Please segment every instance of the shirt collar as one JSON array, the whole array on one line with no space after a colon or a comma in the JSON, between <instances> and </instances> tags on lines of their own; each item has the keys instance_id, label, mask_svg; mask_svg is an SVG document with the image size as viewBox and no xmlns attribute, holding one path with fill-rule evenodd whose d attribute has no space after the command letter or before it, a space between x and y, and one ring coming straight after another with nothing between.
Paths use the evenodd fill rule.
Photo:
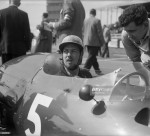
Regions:
<instances>
[{"instance_id":1,"label":"shirt collar","mask_svg":"<svg viewBox=\"0 0 150 136\"><path fill-rule=\"evenodd\" d=\"M145 34L144 39L143 37L140 41L140 43L142 43L147 39L149 38L150 34L150 20L148 19L149 24L148 27L146 35Z\"/></svg>"},{"instance_id":2,"label":"shirt collar","mask_svg":"<svg viewBox=\"0 0 150 136\"><path fill-rule=\"evenodd\" d=\"M75 70L71 72L72 71L69 71L64 65L64 69L67 74L68 75L72 77L74 76L78 76L79 72L79 68L78 68Z\"/></svg>"},{"instance_id":3,"label":"shirt collar","mask_svg":"<svg viewBox=\"0 0 150 136\"><path fill-rule=\"evenodd\" d=\"M14 4L10 4L10 6L13 6L18 8L19 7Z\"/></svg>"},{"instance_id":4,"label":"shirt collar","mask_svg":"<svg viewBox=\"0 0 150 136\"><path fill-rule=\"evenodd\" d=\"M149 37L149 28L150 28L150 25L149 26L147 30L147 33L146 33L145 37L140 40L140 42L144 41L147 37ZM149 23L150 24L150 23Z\"/></svg>"}]
</instances>

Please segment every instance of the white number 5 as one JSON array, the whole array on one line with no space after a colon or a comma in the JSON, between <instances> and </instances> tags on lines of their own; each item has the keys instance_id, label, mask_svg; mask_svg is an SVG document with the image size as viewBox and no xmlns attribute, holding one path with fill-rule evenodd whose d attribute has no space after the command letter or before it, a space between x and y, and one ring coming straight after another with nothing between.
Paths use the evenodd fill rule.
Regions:
<instances>
[{"instance_id":1,"label":"white number 5","mask_svg":"<svg viewBox=\"0 0 150 136\"><path fill-rule=\"evenodd\" d=\"M35 136L40 136L41 134L41 121L39 116L36 112L36 108L37 108L39 104L45 106L45 107L49 107L49 106L51 103L53 98L40 94L37 94L33 102L29 111L27 119L33 122L35 126L35 130L34 133L31 133L28 127L27 131L26 129L25 131L26 135L28 136L37 135Z\"/></svg>"}]
</instances>

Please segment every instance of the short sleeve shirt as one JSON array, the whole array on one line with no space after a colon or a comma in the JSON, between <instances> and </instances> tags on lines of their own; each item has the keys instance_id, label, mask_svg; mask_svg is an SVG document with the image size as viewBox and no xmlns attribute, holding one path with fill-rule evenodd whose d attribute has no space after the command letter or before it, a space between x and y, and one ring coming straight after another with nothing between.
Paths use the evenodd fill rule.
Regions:
<instances>
[{"instance_id":1,"label":"short sleeve shirt","mask_svg":"<svg viewBox=\"0 0 150 136\"><path fill-rule=\"evenodd\" d=\"M122 42L124 46L126 53L130 60L134 62L141 62L141 53L144 52L148 52L150 51L149 46L150 36L149 32L150 30L149 30L146 35L143 41L142 40L140 44L136 43L133 39L130 39L126 31L123 30L122 33ZM149 21L149 27L150 25L150 19ZM150 29L150 27L148 28Z\"/></svg>"}]
</instances>

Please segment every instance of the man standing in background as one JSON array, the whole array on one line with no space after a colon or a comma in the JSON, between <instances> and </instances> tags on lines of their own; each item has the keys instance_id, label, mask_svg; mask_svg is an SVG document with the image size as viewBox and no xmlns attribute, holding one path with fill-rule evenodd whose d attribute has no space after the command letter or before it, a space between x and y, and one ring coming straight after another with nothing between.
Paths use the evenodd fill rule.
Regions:
<instances>
[{"instance_id":1,"label":"man standing in background","mask_svg":"<svg viewBox=\"0 0 150 136\"><path fill-rule=\"evenodd\" d=\"M50 30L45 30L44 27L44 22L49 22L48 13L46 12L45 11L42 15L42 20L40 25L37 25L37 28L39 31L40 32L37 38L35 50L35 52L45 52L49 53L51 52L52 44L52 31Z\"/></svg>"},{"instance_id":2,"label":"man standing in background","mask_svg":"<svg viewBox=\"0 0 150 136\"><path fill-rule=\"evenodd\" d=\"M82 30L83 24L85 17L85 10L80 0L64 0L63 3L63 7L60 13L60 18L59 22L54 22L56 23L51 22L49 23L45 23L45 27L48 27L56 30L57 32L57 39L56 44L59 45L62 41L64 38L65 37L69 35L75 35L81 38L82 40Z\"/></svg>"},{"instance_id":3,"label":"man standing in background","mask_svg":"<svg viewBox=\"0 0 150 136\"><path fill-rule=\"evenodd\" d=\"M20 0L10 0L10 6L7 8L0 10L0 49L2 56L2 63L4 63L12 59L26 54L27 51L30 50L31 44L30 29L28 15L27 13L17 8L20 6Z\"/></svg>"},{"instance_id":4,"label":"man standing in background","mask_svg":"<svg viewBox=\"0 0 150 136\"><path fill-rule=\"evenodd\" d=\"M95 9L91 9L90 12L90 17L86 20L85 20L83 29L84 33L83 35L84 35L83 41L85 46L87 47L88 55L88 57L85 63L84 68L88 69L89 71L93 65L93 67L94 69L96 74L100 75L102 74L98 64L97 59L98 52L101 46L103 46L105 42L104 41L103 33L102 30L101 21L95 17L96 15L96 11Z\"/></svg>"},{"instance_id":5,"label":"man standing in background","mask_svg":"<svg viewBox=\"0 0 150 136\"><path fill-rule=\"evenodd\" d=\"M103 27L103 34L105 42L105 44L102 48L102 52L101 57L104 57L109 58L110 57L109 53L109 49L108 45L111 40L111 35L109 26L105 25Z\"/></svg>"}]
</instances>

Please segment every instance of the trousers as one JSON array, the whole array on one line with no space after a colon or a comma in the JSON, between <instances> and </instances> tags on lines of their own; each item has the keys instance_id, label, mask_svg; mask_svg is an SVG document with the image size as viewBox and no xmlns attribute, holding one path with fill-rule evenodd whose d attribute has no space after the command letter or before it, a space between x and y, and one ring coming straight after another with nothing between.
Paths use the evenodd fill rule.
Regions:
<instances>
[{"instance_id":1,"label":"trousers","mask_svg":"<svg viewBox=\"0 0 150 136\"><path fill-rule=\"evenodd\" d=\"M93 46L87 46L88 56L86 61L84 65L84 68L90 70L92 66L93 66L93 67L95 71L100 70L99 65L97 61L97 57L99 49L99 47Z\"/></svg>"}]
</instances>

